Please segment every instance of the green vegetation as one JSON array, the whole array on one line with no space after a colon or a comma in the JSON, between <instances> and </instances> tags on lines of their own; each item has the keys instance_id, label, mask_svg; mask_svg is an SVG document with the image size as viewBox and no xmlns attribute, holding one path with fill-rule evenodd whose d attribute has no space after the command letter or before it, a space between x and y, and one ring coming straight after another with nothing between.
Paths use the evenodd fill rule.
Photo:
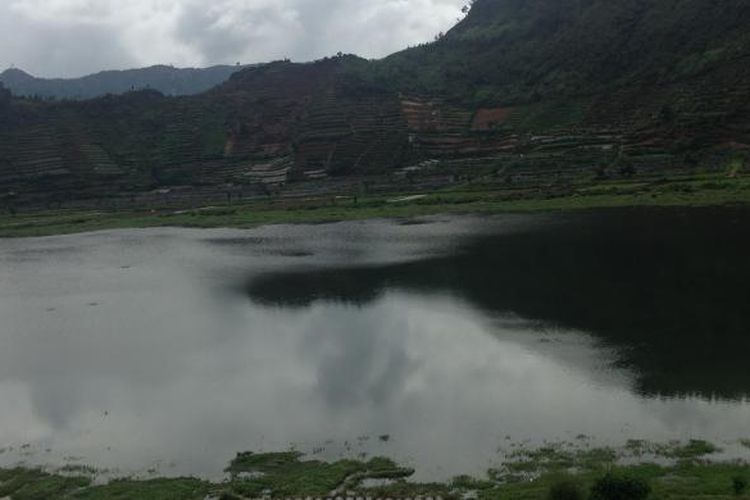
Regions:
<instances>
[{"instance_id":1,"label":"green vegetation","mask_svg":"<svg viewBox=\"0 0 750 500\"><path fill-rule=\"evenodd\" d=\"M736 496L742 495L746 492L748 485L748 480L746 476L742 475L740 476L736 476L732 478L733 485L733 489Z\"/></svg>"},{"instance_id":2,"label":"green vegetation","mask_svg":"<svg viewBox=\"0 0 750 500\"><path fill-rule=\"evenodd\" d=\"M71 493L91 485L91 479L84 477L66 477L49 474L39 470L18 469L0 470L0 498L10 495L13 500L44 500L52 498L64 498Z\"/></svg>"},{"instance_id":3,"label":"green vegetation","mask_svg":"<svg viewBox=\"0 0 750 500\"><path fill-rule=\"evenodd\" d=\"M227 470L234 479L228 488L231 493L247 497L258 497L268 494L275 496L299 495L314 496L326 495L338 488L345 486L355 486L364 479L397 478L408 477L413 474L413 470L400 468L390 460L383 458L374 458L367 462L351 460L340 460L333 463L314 461L300 461L302 454L294 452L264 454L240 453L231 463ZM242 473L250 474L248 478L242 479Z\"/></svg>"},{"instance_id":4,"label":"green vegetation","mask_svg":"<svg viewBox=\"0 0 750 500\"><path fill-rule=\"evenodd\" d=\"M423 189L448 184L453 178L483 177L490 163L511 184L536 179L540 185L552 185L584 171L597 171L600 178L631 177L646 171L659 176L748 155L750 140L750 67L747 63L750 15L746 2L724 2L719 9L712 0L647 1L641 0L477 0L464 20L437 41L374 62L343 54L304 65L281 61L241 70L220 86L196 96L167 97L152 89L76 102L12 98L0 91L0 204L8 211L30 207L113 206L141 207L178 200L190 207L190 197L202 200L277 193L317 195L344 184L373 180L379 189L419 185L414 179L425 164L452 163L459 166L423 180ZM339 219L342 215L320 213L319 220ZM591 207L610 204L607 200L588 200ZM268 217L275 221L296 220L293 216ZM618 197L618 204L642 203ZM540 198L560 195L544 191Z\"/></svg>"},{"instance_id":5,"label":"green vegetation","mask_svg":"<svg viewBox=\"0 0 750 500\"><path fill-rule=\"evenodd\" d=\"M625 475L619 476L610 472L603 477L597 480L592 488L591 496L591 500L645 500L651 494L651 488L648 482L641 478Z\"/></svg>"},{"instance_id":6,"label":"green vegetation","mask_svg":"<svg viewBox=\"0 0 750 500\"><path fill-rule=\"evenodd\" d=\"M113 500L126 498L144 500L203 500L212 490L213 486L206 482L192 478L180 478L176 479L156 479L143 481L133 480L118 480L106 485L90 487L76 491L64 498L87 500Z\"/></svg>"},{"instance_id":7,"label":"green vegetation","mask_svg":"<svg viewBox=\"0 0 750 500\"><path fill-rule=\"evenodd\" d=\"M375 218L409 218L435 214L487 214L646 206L704 206L730 204L744 204L750 202L750 176L727 177L708 174L686 177L592 182L543 188L499 188L493 185L471 184L427 194L421 197L399 201L404 195L382 195L366 197L323 197L300 200L270 198L266 201L189 210L160 209L131 211L45 212L0 216L0 237L21 237L84 232L108 229L158 227L168 226L201 228L218 227L248 228L266 224L291 223L314 223Z\"/></svg>"},{"instance_id":8,"label":"green vegetation","mask_svg":"<svg viewBox=\"0 0 750 500\"><path fill-rule=\"evenodd\" d=\"M659 92L653 87L656 80L662 86L687 77L699 77L712 70L739 65L740 54L746 54L748 34L743 28L750 19L748 8L733 8L717 11L705 0L683 0L678 3L631 0L529 0L475 1L469 15L449 32L432 43L408 49L371 64L360 64L357 70L366 78L392 89L430 95L442 95L476 105L504 105L538 101L547 98L572 97L605 93L624 86L637 87L641 93ZM689 103L696 89L682 87L670 93L669 101ZM647 104L648 98L644 95L638 106Z\"/></svg>"},{"instance_id":9,"label":"green vegetation","mask_svg":"<svg viewBox=\"0 0 750 500\"><path fill-rule=\"evenodd\" d=\"M586 497L585 493L580 483L573 477L566 477L556 481L550 486L547 500L584 500Z\"/></svg>"},{"instance_id":10,"label":"green vegetation","mask_svg":"<svg viewBox=\"0 0 750 500\"><path fill-rule=\"evenodd\" d=\"M93 472L71 476L19 468L0 471L0 494L13 500L112 500L116 499L173 500L202 500L207 497L239 500L260 497L347 496L396 497L426 495L456 498L475 496L482 500L506 499L571 500L624 500L680 498L710 498L714 499L747 498L747 479L750 469L746 463L709 463L700 458L707 449L717 449L703 442L694 441L686 444L677 443L661 444L639 442L637 448L647 447L663 457L678 456L682 459L672 465L642 462L632 465L622 465L623 461L632 462L635 441L622 450L588 448L580 444L557 444L538 449L520 450L508 457L502 468L490 471L486 479L462 476L445 483L420 483L406 480L415 472L399 466L390 459L377 457L366 461L346 459L330 462L304 459L298 452L261 453L239 453L228 467L229 477L224 482L213 483L193 478L121 479L102 485L93 485ZM379 486L368 486L373 479L380 479Z\"/></svg>"},{"instance_id":11,"label":"green vegetation","mask_svg":"<svg viewBox=\"0 0 750 500\"><path fill-rule=\"evenodd\" d=\"M701 440L691 440L687 443L683 444L676 442L665 444L658 444L640 440L630 440L625 447L636 456L640 457L645 455L649 455L678 460L691 460L716 453L722 450L711 443Z\"/></svg>"},{"instance_id":12,"label":"green vegetation","mask_svg":"<svg viewBox=\"0 0 750 500\"><path fill-rule=\"evenodd\" d=\"M73 476L50 474L38 469L25 469L17 468L9 470L0 470L0 498L9 497L13 500L46 500L69 499L92 500L137 499L142 500L183 500L202 499L214 488L209 483L192 478L174 479L157 479L141 481L125 479L113 481L106 485L94 486L90 476Z\"/></svg>"}]
</instances>

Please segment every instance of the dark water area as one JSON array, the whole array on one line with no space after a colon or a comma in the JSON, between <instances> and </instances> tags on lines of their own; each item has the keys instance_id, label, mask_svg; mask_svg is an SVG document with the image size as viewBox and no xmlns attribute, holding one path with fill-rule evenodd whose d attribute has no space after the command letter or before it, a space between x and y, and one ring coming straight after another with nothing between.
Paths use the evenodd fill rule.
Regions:
<instances>
[{"instance_id":1,"label":"dark water area","mask_svg":"<svg viewBox=\"0 0 750 500\"><path fill-rule=\"evenodd\" d=\"M316 300L330 300L366 306L391 289L423 293L445 292L458 296L489 315L510 314L567 329L584 331L618 352L619 365L634 371L638 392L645 395L678 396L696 395L707 398L746 399L750 393L750 221L745 211L721 210L658 210L650 209L544 217L509 233L487 234L467 238L452 255L383 266L369 266L271 273L249 281L247 288L250 298L258 302L293 307L306 307Z\"/></svg>"},{"instance_id":2,"label":"dark water area","mask_svg":"<svg viewBox=\"0 0 750 500\"><path fill-rule=\"evenodd\" d=\"M0 467L20 463L50 465L88 464L121 473L192 474L215 478L238 450L273 451L295 448L321 458L384 454L417 467L420 479L444 479L462 473L480 474L518 447L584 439L590 445L623 446L629 439L668 440L707 439L723 446L727 457L750 453L738 440L750 438L750 260L750 210L738 208L614 210L582 213L480 217L431 217L407 222L377 221L235 230L148 229L17 240L0 240Z\"/></svg>"}]
</instances>

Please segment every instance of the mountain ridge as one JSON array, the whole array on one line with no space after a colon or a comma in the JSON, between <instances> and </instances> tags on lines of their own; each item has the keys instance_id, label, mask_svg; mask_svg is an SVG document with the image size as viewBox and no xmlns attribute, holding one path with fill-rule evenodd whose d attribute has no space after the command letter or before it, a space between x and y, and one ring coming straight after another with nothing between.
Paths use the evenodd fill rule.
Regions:
<instances>
[{"instance_id":1,"label":"mountain ridge","mask_svg":"<svg viewBox=\"0 0 750 500\"><path fill-rule=\"evenodd\" d=\"M18 68L10 68L0 73L0 80L15 96L67 99L88 99L110 94L121 94L129 91L150 88L161 92L166 95L180 96L196 94L207 90L227 80L231 75L247 66L218 65L205 68L180 68L164 65L156 65L147 67L122 70L109 70L74 78L38 78Z\"/></svg>"},{"instance_id":2,"label":"mountain ridge","mask_svg":"<svg viewBox=\"0 0 750 500\"><path fill-rule=\"evenodd\" d=\"M151 90L76 102L35 102L15 98L0 119L0 189L29 204L69 203L108 198L140 206L140 193L190 189L194 198L210 200L280 191L290 194L354 191L365 185L389 189L412 189L444 186L468 178L520 186L563 185L571 178L625 177L638 173L657 175L694 168L721 169L750 152L750 34L741 28L750 21L750 7L743 2L723 2L718 8L712 0L558 0L477 0L466 18L436 42L404 51L375 62L348 55L307 63L277 62L241 70L225 82L197 96L168 97ZM682 7L671 19L664 13Z\"/></svg>"}]
</instances>

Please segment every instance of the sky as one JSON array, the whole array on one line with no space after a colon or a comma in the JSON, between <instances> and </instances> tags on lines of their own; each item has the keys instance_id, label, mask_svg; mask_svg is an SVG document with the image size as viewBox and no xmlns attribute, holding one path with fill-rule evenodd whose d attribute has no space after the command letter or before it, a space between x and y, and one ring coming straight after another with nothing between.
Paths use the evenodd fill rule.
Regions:
<instances>
[{"instance_id":1,"label":"sky","mask_svg":"<svg viewBox=\"0 0 750 500\"><path fill-rule=\"evenodd\" d=\"M0 70L13 66L42 77L73 77L108 69L122 69L159 64L170 64L181 67L201 67L216 64L252 63L269 61L287 57L295 61L309 61L339 52L354 53L367 58L378 58L406 47L431 40L437 33L448 30L461 15L460 9L469 0L0 0Z\"/></svg>"}]
</instances>

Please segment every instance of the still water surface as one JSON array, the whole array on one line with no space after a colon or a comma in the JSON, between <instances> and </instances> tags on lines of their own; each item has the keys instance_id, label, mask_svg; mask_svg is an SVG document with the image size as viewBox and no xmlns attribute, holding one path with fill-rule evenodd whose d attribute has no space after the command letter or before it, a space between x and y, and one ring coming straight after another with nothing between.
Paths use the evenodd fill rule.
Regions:
<instances>
[{"instance_id":1,"label":"still water surface","mask_svg":"<svg viewBox=\"0 0 750 500\"><path fill-rule=\"evenodd\" d=\"M741 209L661 210L650 209L557 215L427 218L415 223L373 221L311 226L272 226L249 231L165 229L118 231L23 240L0 240L0 465L85 463L126 473L153 469L164 475L194 474L215 478L238 450L273 451L294 448L328 457L384 454L416 466L421 479L442 479L462 473L479 473L499 462L512 444L581 439L584 434L596 445L621 445L631 438L658 440L701 438L727 444L750 436L750 302L747 285L750 281L750 212Z\"/></svg>"}]
</instances>

